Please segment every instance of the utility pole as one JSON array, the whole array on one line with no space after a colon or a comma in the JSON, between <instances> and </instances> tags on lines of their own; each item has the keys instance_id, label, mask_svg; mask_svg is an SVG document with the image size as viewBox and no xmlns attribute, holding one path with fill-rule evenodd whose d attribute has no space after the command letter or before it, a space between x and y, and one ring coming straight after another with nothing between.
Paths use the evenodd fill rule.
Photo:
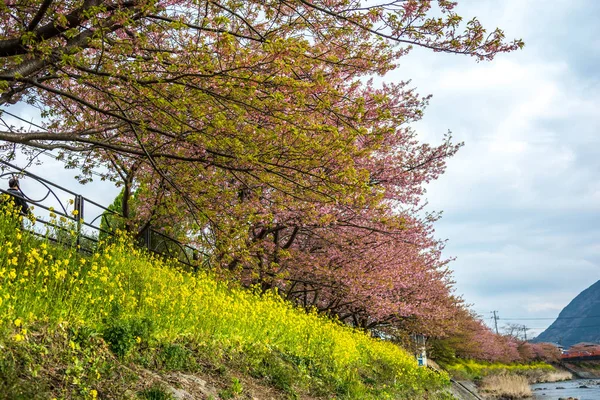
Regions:
<instances>
[{"instance_id":1,"label":"utility pole","mask_svg":"<svg viewBox=\"0 0 600 400\"><path fill-rule=\"evenodd\" d=\"M531 329L529 328L528 328L524 325L523 324L522 329L524 333L524 340L527 341L527 331Z\"/></svg>"},{"instance_id":2,"label":"utility pole","mask_svg":"<svg viewBox=\"0 0 600 400\"><path fill-rule=\"evenodd\" d=\"M493 313L493 317L495 326L495 331L497 335L498 333L498 327L497 322L499 318L497 314L498 311L494 311L490 312Z\"/></svg>"}]
</instances>

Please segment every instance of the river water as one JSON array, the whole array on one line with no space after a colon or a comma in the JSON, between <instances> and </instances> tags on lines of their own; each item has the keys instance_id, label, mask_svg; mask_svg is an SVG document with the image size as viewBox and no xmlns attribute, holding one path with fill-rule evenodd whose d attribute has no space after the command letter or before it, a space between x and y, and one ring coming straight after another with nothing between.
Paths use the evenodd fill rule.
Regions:
<instances>
[{"instance_id":1,"label":"river water","mask_svg":"<svg viewBox=\"0 0 600 400\"><path fill-rule=\"evenodd\" d=\"M600 379L589 379L585 380L575 380L552 383L543 383L531 385L532 390L534 395L534 399L539 400L557 400L561 398L567 398L572 397L581 400L600 400Z\"/></svg>"}]
</instances>

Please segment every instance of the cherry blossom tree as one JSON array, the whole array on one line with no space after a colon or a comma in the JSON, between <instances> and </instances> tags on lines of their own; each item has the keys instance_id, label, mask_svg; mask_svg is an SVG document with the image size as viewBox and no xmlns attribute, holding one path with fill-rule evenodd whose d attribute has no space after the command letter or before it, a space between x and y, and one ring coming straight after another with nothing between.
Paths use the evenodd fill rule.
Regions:
<instances>
[{"instance_id":1,"label":"cherry blossom tree","mask_svg":"<svg viewBox=\"0 0 600 400\"><path fill-rule=\"evenodd\" d=\"M372 1L344 0L132 0L5 0L0 7L0 106L24 101L42 111L42 130L20 129L7 125L0 132L2 156L11 157L16 146L58 151L71 167L80 167L84 173L100 164L110 167L106 177L124 184L123 212L129 216L129 198L135 189L138 224L155 223L187 234L187 238L211 254L213 265L263 289L277 287L288 297L365 328L447 317L452 302L451 283L441 252L443 244L434 238L432 225L437 216L422 217L424 184L441 176L447 160L461 147L448 137L437 146L421 143L409 124L421 118L429 98L421 96L405 81L376 85L370 78L387 74L415 46L487 60L523 46L522 40L506 41L502 30L486 31L476 18L465 23L455 10L456 2L423 0Z\"/></svg>"},{"instance_id":2,"label":"cherry blossom tree","mask_svg":"<svg viewBox=\"0 0 600 400\"><path fill-rule=\"evenodd\" d=\"M471 311L462 302L456 302L452 318L441 321L443 325L433 335L429 342L431 356L442 363L453 364L457 358L492 362L511 363L515 362L524 363L539 361L554 363L560 360L561 353L555 345L548 343L533 343L520 339L517 331L523 328L519 324L509 324L504 328L505 334L496 334L482 321L480 316Z\"/></svg>"},{"instance_id":3,"label":"cherry blossom tree","mask_svg":"<svg viewBox=\"0 0 600 400\"><path fill-rule=\"evenodd\" d=\"M274 190L312 200L362 186L366 174L352 159L383 146L397 146L402 135L394 134L398 127L421 115L422 102L404 83L392 84L378 90L363 81L364 76L388 73L414 45L438 51L471 55L482 60L522 46L521 40L505 44L502 31L496 30L488 34L475 18L461 31L461 17L454 12L455 3L447 1L411 0L373 4L347 0L235 1L120 1L12 0L2 3L0 39L0 104L28 101L42 110L46 129L38 132L9 129L0 132L0 140L46 149L61 149L77 154L93 152L95 157L83 158L83 163L119 155L128 161L120 167L131 171L137 160L160 175L167 185L182 187L175 179L182 164L209 184L225 175L246 187L260 181ZM429 16L435 7L442 17Z\"/></svg>"}]
</instances>

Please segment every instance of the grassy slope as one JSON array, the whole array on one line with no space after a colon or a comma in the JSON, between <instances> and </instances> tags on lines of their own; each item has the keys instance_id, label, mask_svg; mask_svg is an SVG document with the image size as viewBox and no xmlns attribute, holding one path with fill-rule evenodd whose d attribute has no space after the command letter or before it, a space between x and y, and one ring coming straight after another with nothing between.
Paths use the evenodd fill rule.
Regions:
<instances>
[{"instance_id":1,"label":"grassy slope","mask_svg":"<svg viewBox=\"0 0 600 400\"><path fill-rule=\"evenodd\" d=\"M514 363L510 364L483 362L484 361L467 360L457 359L455 363L451 364L442 364L444 370L448 371L453 378L460 380L478 380L490 375L498 375L513 374L527 376L550 373L555 371L555 368L549 364L542 362L537 362L525 364Z\"/></svg>"},{"instance_id":2,"label":"grassy slope","mask_svg":"<svg viewBox=\"0 0 600 400\"><path fill-rule=\"evenodd\" d=\"M58 247L15 229L15 220L0 216L0 347L0 398L166 398L161 388L149 388L142 371L151 370L163 375L169 371L219 374L232 383L219 393L221 398L231 398L244 392L243 385L233 376L252 377L261 384L277 388L283 396L294 398L308 396L328 398L404 398L409 399L436 398L435 392L447 382L448 378L417 367L412 357L395 345L377 340L314 313L307 313L283 301L274 293L254 294L230 284L219 282L209 273L193 274L179 270L177 266L154 258L132 247L124 239L109 245L91 256L85 256L72 249Z\"/></svg>"}]
</instances>

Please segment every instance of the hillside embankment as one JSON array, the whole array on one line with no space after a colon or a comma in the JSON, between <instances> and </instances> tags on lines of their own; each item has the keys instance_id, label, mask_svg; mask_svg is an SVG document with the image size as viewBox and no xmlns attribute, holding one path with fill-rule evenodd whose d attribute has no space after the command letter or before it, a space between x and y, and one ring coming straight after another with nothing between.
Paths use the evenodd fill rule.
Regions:
<instances>
[{"instance_id":1,"label":"hillside embankment","mask_svg":"<svg viewBox=\"0 0 600 400\"><path fill-rule=\"evenodd\" d=\"M16 228L14 216L0 216L0 399L206 399L404 399L449 399L443 392L449 382L448 374L418 367L415 358L395 344L376 339L315 312L308 312L285 301L275 292L250 291L207 272L195 273L183 270L175 263L156 258L134 247L126 237L99 245L93 254L83 254L77 248L57 245Z\"/></svg>"}]
</instances>

